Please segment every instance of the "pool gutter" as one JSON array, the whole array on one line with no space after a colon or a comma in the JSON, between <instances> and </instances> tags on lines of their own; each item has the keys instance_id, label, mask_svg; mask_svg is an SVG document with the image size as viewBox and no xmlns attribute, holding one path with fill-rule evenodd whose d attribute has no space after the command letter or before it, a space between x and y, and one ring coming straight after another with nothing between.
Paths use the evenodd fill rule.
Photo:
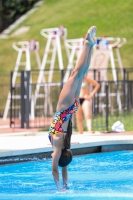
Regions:
<instances>
[{"instance_id":1,"label":"pool gutter","mask_svg":"<svg viewBox=\"0 0 133 200\"><path fill-rule=\"evenodd\" d=\"M71 149L73 153L74 156L78 155L94 153L107 152L114 151L129 150L133 150L133 134L126 135L112 135L111 137L103 134L104 135L99 135L94 137L87 135L81 136L83 137L77 137L75 134L72 139ZM36 161L43 160L51 158L51 154L53 150L50 144L46 143L45 143L44 147L32 147L20 149L10 149L0 150L0 165L2 165L14 163L32 161ZM21 141L21 137L18 137L19 141ZM44 138L40 137L39 139L40 141Z\"/></svg>"}]
</instances>

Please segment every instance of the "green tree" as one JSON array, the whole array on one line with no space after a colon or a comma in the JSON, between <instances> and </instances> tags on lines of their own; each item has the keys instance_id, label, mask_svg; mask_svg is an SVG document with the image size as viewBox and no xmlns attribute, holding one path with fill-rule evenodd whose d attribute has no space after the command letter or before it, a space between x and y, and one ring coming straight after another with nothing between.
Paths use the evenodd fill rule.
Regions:
<instances>
[{"instance_id":1,"label":"green tree","mask_svg":"<svg viewBox=\"0 0 133 200\"><path fill-rule=\"evenodd\" d=\"M12 17L16 14L20 14L20 13L22 14L31 9L35 2L39 1L37 0L3 0L1 4L2 5L1 8L1 13L3 17L8 18Z\"/></svg>"}]
</instances>

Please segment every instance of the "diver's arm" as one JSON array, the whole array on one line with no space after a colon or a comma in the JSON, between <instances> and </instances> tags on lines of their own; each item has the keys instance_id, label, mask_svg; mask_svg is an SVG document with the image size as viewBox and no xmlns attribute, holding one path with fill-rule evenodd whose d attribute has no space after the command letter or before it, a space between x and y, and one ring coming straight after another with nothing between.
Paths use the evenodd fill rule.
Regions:
<instances>
[{"instance_id":1,"label":"diver's arm","mask_svg":"<svg viewBox=\"0 0 133 200\"><path fill-rule=\"evenodd\" d=\"M63 185L64 189L68 189L67 183L68 185L68 179L67 166L66 167L62 167L62 175Z\"/></svg>"},{"instance_id":2,"label":"diver's arm","mask_svg":"<svg viewBox=\"0 0 133 200\"><path fill-rule=\"evenodd\" d=\"M59 190L61 190L59 179L59 175L58 166L59 159L61 155L61 149L57 147L53 149L55 150L54 151L52 155L52 172L53 178L58 189Z\"/></svg>"}]
</instances>

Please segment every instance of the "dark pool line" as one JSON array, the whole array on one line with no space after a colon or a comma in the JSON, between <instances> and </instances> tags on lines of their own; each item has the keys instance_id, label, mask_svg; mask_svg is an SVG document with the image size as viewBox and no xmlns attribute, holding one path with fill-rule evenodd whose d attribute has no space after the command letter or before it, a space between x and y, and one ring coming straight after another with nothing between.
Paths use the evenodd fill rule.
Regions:
<instances>
[{"instance_id":1,"label":"dark pool line","mask_svg":"<svg viewBox=\"0 0 133 200\"><path fill-rule=\"evenodd\" d=\"M128 150L133 150L133 144L107 144L108 145L103 144L105 145L83 147L79 148L73 148L71 149L73 153L74 156L79 155L90 154L94 153L107 152L117 151ZM42 160L51 158L51 155L52 151L48 151L50 152L42 152L38 153L26 154L14 156L1 157L0 160L0 165L4 165L8 164L24 162L35 161L40 161ZM127 143L127 141L125 142Z\"/></svg>"}]
</instances>

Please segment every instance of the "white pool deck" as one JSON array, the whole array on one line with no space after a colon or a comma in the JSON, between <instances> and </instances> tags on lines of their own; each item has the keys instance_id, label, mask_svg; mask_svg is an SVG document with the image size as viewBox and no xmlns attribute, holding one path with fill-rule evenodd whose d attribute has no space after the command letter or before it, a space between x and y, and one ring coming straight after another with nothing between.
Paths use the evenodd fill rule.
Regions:
<instances>
[{"instance_id":1,"label":"white pool deck","mask_svg":"<svg viewBox=\"0 0 133 200\"><path fill-rule=\"evenodd\" d=\"M38 153L50 152L53 150L51 145L48 139L47 132L34 132L26 131L28 132L23 132L7 133L1 134L0 132L0 158L14 156L31 154ZM82 135L74 131L71 140L71 149L77 149L90 147L94 147L103 145L107 146L108 145L131 145L133 148L133 132L113 133L105 133L95 132L94 134L90 134L86 132L85 131Z\"/></svg>"}]
</instances>

